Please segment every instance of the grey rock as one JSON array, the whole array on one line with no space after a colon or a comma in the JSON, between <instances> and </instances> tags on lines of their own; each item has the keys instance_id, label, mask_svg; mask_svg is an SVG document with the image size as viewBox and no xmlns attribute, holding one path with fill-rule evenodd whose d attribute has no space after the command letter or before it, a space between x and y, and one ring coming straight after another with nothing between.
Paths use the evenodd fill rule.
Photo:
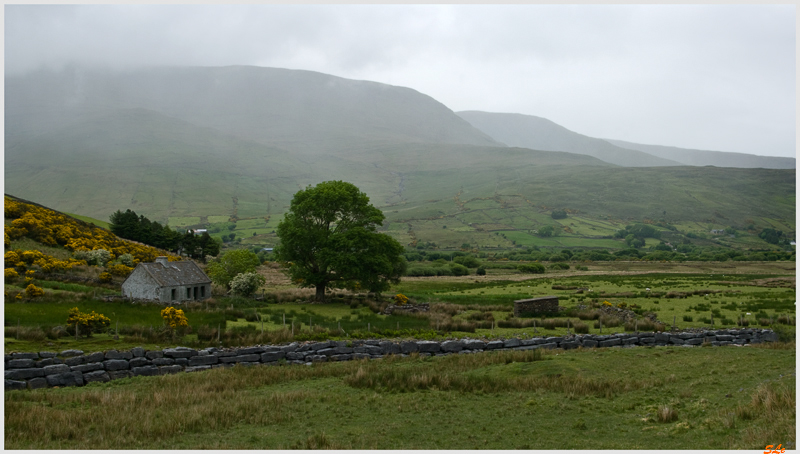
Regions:
<instances>
[{"instance_id":1,"label":"grey rock","mask_svg":"<svg viewBox=\"0 0 800 454\"><path fill-rule=\"evenodd\" d=\"M369 359L370 357L370 355L365 353L355 353L352 355L354 360Z\"/></svg>"},{"instance_id":2,"label":"grey rock","mask_svg":"<svg viewBox=\"0 0 800 454\"><path fill-rule=\"evenodd\" d=\"M265 352L260 355L260 361L265 362L269 362L278 361L283 358L285 358L287 354L281 351L276 352Z\"/></svg>"},{"instance_id":3,"label":"grey rock","mask_svg":"<svg viewBox=\"0 0 800 454\"><path fill-rule=\"evenodd\" d=\"M147 357L141 356L140 356L132 358L129 362L129 366L132 368L137 367L142 367L151 364L151 361L146 358Z\"/></svg>"},{"instance_id":4,"label":"grey rock","mask_svg":"<svg viewBox=\"0 0 800 454\"><path fill-rule=\"evenodd\" d=\"M188 366L189 360L188 358L180 357L176 358L174 358L174 364L177 365L181 366L186 367Z\"/></svg>"},{"instance_id":5,"label":"grey rock","mask_svg":"<svg viewBox=\"0 0 800 454\"><path fill-rule=\"evenodd\" d=\"M351 354L354 352L354 348L338 345L334 348L335 354L340 355L347 354Z\"/></svg>"},{"instance_id":6,"label":"grey rock","mask_svg":"<svg viewBox=\"0 0 800 454\"><path fill-rule=\"evenodd\" d=\"M310 355L306 358L308 361L315 362L326 362L328 359L328 357L324 355Z\"/></svg>"},{"instance_id":7,"label":"grey rock","mask_svg":"<svg viewBox=\"0 0 800 454\"><path fill-rule=\"evenodd\" d=\"M36 377L43 377L45 373L43 368L30 368L28 369L12 369L4 371L4 378L8 380L21 380L28 379Z\"/></svg>"},{"instance_id":8,"label":"grey rock","mask_svg":"<svg viewBox=\"0 0 800 454\"><path fill-rule=\"evenodd\" d=\"M145 355L145 357L152 360L157 358L161 358L165 357L163 351L147 351Z\"/></svg>"},{"instance_id":9,"label":"grey rock","mask_svg":"<svg viewBox=\"0 0 800 454\"><path fill-rule=\"evenodd\" d=\"M83 378L86 383L97 382L107 382L111 380L111 378L108 372L101 370L96 370L98 371L86 372L83 374Z\"/></svg>"},{"instance_id":10,"label":"grey rock","mask_svg":"<svg viewBox=\"0 0 800 454\"><path fill-rule=\"evenodd\" d=\"M96 363L88 363L70 367L70 370L85 373L104 369L104 365L98 362Z\"/></svg>"},{"instance_id":11,"label":"grey rock","mask_svg":"<svg viewBox=\"0 0 800 454\"><path fill-rule=\"evenodd\" d=\"M196 350L185 347L177 347L175 348L168 348L163 350L164 356L174 358L188 358L199 355Z\"/></svg>"},{"instance_id":12,"label":"grey rock","mask_svg":"<svg viewBox=\"0 0 800 454\"><path fill-rule=\"evenodd\" d=\"M353 354L335 354L337 355L333 355L329 358L333 361L345 361L350 360L353 358Z\"/></svg>"},{"instance_id":13,"label":"grey rock","mask_svg":"<svg viewBox=\"0 0 800 454\"><path fill-rule=\"evenodd\" d=\"M302 360L304 357L303 353L299 352L289 352L287 353L286 354L286 358L287 360L296 361Z\"/></svg>"},{"instance_id":14,"label":"grey rock","mask_svg":"<svg viewBox=\"0 0 800 454\"><path fill-rule=\"evenodd\" d=\"M56 365L52 365L43 367L44 375L47 376L51 375L67 373L72 372L69 366L65 364L58 364Z\"/></svg>"},{"instance_id":15,"label":"grey rock","mask_svg":"<svg viewBox=\"0 0 800 454\"><path fill-rule=\"evenodd\" d=\"M128 361L121 359L115 360L107 360L103 362L106 371L110 371L129 370L129 365Z\"/></svg>"},{"instance_id":16,"label":"grey rock","mask_svg":"<svg viewBox=\"0 0 800 454\"><path fill-rule=\"evenodd\" d=\"M670 339L670 343L673 344L682 345L686 343L686 341L685 340L675 336L672 336Z\"/></svg>"},{"instance_id":17,"label":"grey rock","mask_svg":"<svg viewBox=\"0 0 800 454\"><path fill-rule=\"evenodd\" d=\"M400 346L401 350L401 352L405 354L409 354L419 352L419 346L416 342L410 341L406 342L401 342Z\"/></svg>"},{"instance_id":18,"label":"grey rock","mask_svg":"<svg viewBox=\"0 0 800 454\"><path fill-rule=\"evenodd\" d=\"M46 388L48 385L46 378L42 377L38 377L30 379L27 382L27 387L32 390L37 389Z\"/></svg>"},{"instance_id":19,"label":"grey rock","mask_svg":"<svg viewBox=\"0 0 800 454\"><path fill-rule=\"evenodd\" d=\"M393 342L385 341L381 341L379 345L381 349L381 354L385 355L394 354L400 354L401 352L400 345Z\"/></svg>"},{"instance_id":20,"label":"grey rock","mask_svg":"<svg viewBox=\"0 0 800 454\"><path fill-rule=\"evenodd\" d=\"M487 343L486 348L488 350L492 350L502 348L504 347L504 342L499 340L494 340L496 341L491 341Z\"/></svg>"},{"instance_id":21,"label":"grey rock","mask_svg":"<svg viewBox=\"0 0 800 454\"><path fill-rule=\"evenodd\" d=\"M558 344L554 342L550 343L538 344L537 347L541 348L550 349L554 349L558 347Z\"/></svg>"},{"instance_id":22,"label":"grey rock","mask_svg":"<svg viewBox=\"0 0 800 454\"><path fill-rule=\"evenodd\" d=\"M419 352L423 353L436 353L440 351L441 347L438 342L430 341L418 341L417 344L419 348Z\"/></svg>"},{"instance_id":23,"label":"grey rock","mask_svg":"<svg viewBox=\"0 0 800 454\"><path fill-rule=\"evenodd\" d=\"M464 343L460 341L450 340L441 343L441 351L452 353L461 351L464 347Z\"/></svg>"},{"instance_id":24,"label":"grey rock","mask_svg":"<svg viewBox=\"0 0 800 454\"><path fill-rule=\"evenodd\" d=\"M653 337L643 337L645 338L640 338L640 343L644 345L654 344L655 342L655 338Z\"/></svg>"},{"instance_id":25,"label":"grey rock","mask_svg":"<svg viewBox=\"0 0 800 454\"><path fill-rule=\"evenodd\" d=\"M126 359L127 360L131 359L133 356L130 351L122 351L122 352L115 350L110 350L105 353L105 359L110 360Z\"/></svg>"},{"instance_id":26,"label":"grey rock","mask_svg":"<svg viewBox=\"0 0 800 454\"><path fill-rule=\"evenodd\" d=\"M545 339L546 342L544 343L561 343L559 342L563 341L563 337L549 337Z\"/></svg>"},{"instance_id":27,"label":"grey rock","mask_svg":"<svg viewBox=\"0 0 800 454\"><path fill-rule=\"evenodd\" d=\"M614 338L612 339L604 340L599 342L599 347L610 347L620 345L622 344L622 340L619 338Z\"/></svg>"},{"instance_id":28,"label":"grey rock","mask_svg":"<svg viewBox=\"0 0 800 454\"><path fill-rule=\"evenodd\" d=\"M40 367L40 368L51 365L58 364L62 364L65 362L59 358L55 358L51 357L52 358L46 358L36 362L34 367Z\"/></svg>"},{"instance_id":29,"label":"grey rock","mask_svg":"<svg viewBox=\"0 0 800 454\"><path fill-rule=\"evenodd\" d=\"M476 339L470 339L464 341L464 348L468 350L485 350L486 348L486 343L480 340Z\"/></svg>"},{"instance_id":30,"label":"grey rock","mask_svg":"<svg viewBox=\"0 0 800 454\"><path fill-rule=\"evenodd\" d=\"M158 366L167 366L172 365L175 363L175 359L171 358L168 358L159 357L151 359L152 364Z\"/></svg>"},{"instance_id":31,"label":"grey rock","mask_svg":"<svg viewBox=\"0 0 800 454\"><path fill-rule=\"evenodd\" d=\"M107 372L109 376L112 380L128 378L132 376L130 370L114 370L112 371L107 371Z\"/></svg>"},{"instance_id":32,"label":"grey rock","mask_svg":"<svg viewBox=\"0 0 800 454\"><path fill-rule=\"evenodd\" d=\"M520 339L516 338L509 338L511 339L506 339L504 342L504 348L513 348L521 345L521 343Z\"/></svg>"},{"instance_id":33,"label":"grey rock","mask_svg":"<svg viewBox=\"0 0 800 454\"><path fill-rule=\"evenodd\" d=\"M81 372L73 371L70 372L68 372L51 375L47 375L46 379L49 386L84 386L83 374Z\"/></svg>"},{"instance_id":34,"label":"grey rock","mask_svg":"<svg viewBox=\"0 0 800 454\"><path fill-rule=\"evenodd\" d=\"M40 359L39 354L34 352L18 352L16 353L12 353L11 355L11 359L13 360L28 359L32 360L36 360Z\"/></svg>"},{"instance_id":35,"label":"grey rock","mask_svg":"<svg viewBox=\"0 0 800 454\"><path fill-rule=\"evenodd\" d=\"M260 355L260 354L265 352L266 348L265 347L257 346L258 347L239 348L237 352L237 356L248 355L254 355L252 354Z\"/></svg>"},{"instance_id":36,"label":"grey rock","mask_svg":"<svg viewBox=\"0 0 800 454\"><path fill-rule=\"evenodd\" d=\"M223 351L218 351L213 354L219 358L232 357L233 357L237 356L238 350L227 350Z\"/></svg>"},{"instance_id":37,"label":"grey rock","mask_svg":"<svg viewBox=\"0 0 800 454\"><path fill-rule=\"evenodd\" d=\"M686 339L685 344L686 345L700 345L704 342L704 338L689 338L691 339Z\"/></svg>"},{"instance_id":38,"label":"grey rock","mask_svg":"<svg viewBox=\"0 0 800 454\"><path fill-rule=\"evenodd\" d=\"M159 367L159 371L160 375L170 374L175 373L182 372L183 368L181 366L175 365L164 365L166 366L161 366Z\"/></svg>"},{"instance_id":39,"label":"grey rock","mask_svg":"<svg viewBox=\"0 0 800 454\"><path fill-rule=\"evenodd\" d=\"M90 363L101 362L105 360L105 356L103 352L96 352L85 355L85 363Z\"/></svg>"},{"instance_id":40,"label":"grey rock","mask_svg":"<svg viewBox=\"0 0 800 454\"><path fill-rule=\"evenodd\" d=\"M584 339L582 343L583 347L588 348L590 348L597 347L599 342L597 340L589 339Z\"/></svg>"},{"instance_id":41,"label":"grey rock","mask_svg":"<svg viewBox=\"0 0 800 454\"><path fill-rule=\"evenodd\" d=\"M82 350L68 349L70 350L65 350L59 353L59 356L64 357L70 357L83 355L84 352Z\"/></svg>"},{"instance_id":42,"label":"grey rock","mask_svg":"<svg viewBox=\"0 0 800 454\"><path fill-rule=\"evenodd\" d=\"M195 356L190 358L189 359L188 367L193 367L210 365L218 363L219 359L214 356Z\"/></svg>"},{"instance_id":43,"label":"grey rock","mask_svg":"<svg viewBox=\"0 0 800 454\"><path fill-rule=\"evenodd\" d=\"M261 359L262 355L254 353L250 354L246 354L233 357L236 361L234 362L257 362L261 361Z\"/></svg>"},{"instance_id":44,"label":"grey rock","mask_svg":"<svg viewBox=\"0 0 800 454\"><path fill-rule=\"evenodd\" d=\"M135 357L144 357L145 355L145 349L141 347L135 347L130 350L130 351L134 358Z\"/></svg>"},{"instance_id":45,"label":"grey rock","mask_svg":"<svg viewBox=\"0 0 800 454\"><path fill-rule=\"evenodd\" d=\"M734 338L734 336L729 334L719 334L716 336L716 340L721 341L732 341Z\"/></svg>"},{"instance_id":46,"label":"grey rock","mask_svg":"<svg viewBox=\"0 0 800 454\"><path fill-rule=\"evenodd\" d=\"M152 365L137 367L133 367L131 370L133 376L154 376L159 375L159 367Z\"/></svg>"},{"instance_id":47,"label":"grey rock","mask_svg":"<svg viewBox=\"0 0 800 454\"><path fill-rule=\"evenodd\" d=\"M698 334L692 333L678 333L676 336L681 339L686 340L693 338L698 337Z\"/></svg>"},{"instance_id":48,"label":"grey rock","mask_svg":"<svg viewBox=\"0 0 800 454\"><path fill-rule=\"evenodd\" d=\"M194 372L199 371L208 370L212 367L209 365L199 365L197 366L192 366L185 368L184 372Z\"/></svg>"},{"instance_id":49,"label":"grey rock","mask_svg":"<svg viewBox=\"0 0 800 454\"><path fill-rule=\"evenodd\" d=\"M14 369L27 368L35 367L36 363L35 359L12 359L6 364L6 368L10 369Z\"/></svg>"},{"instance_id":50,"label":"grey rock","mask_svg":"<svg viewBox=\"0 0 800 454\"><path fill-rule=\"evenodd\" d=\"M670 338L670 335L666 333L660 333L660 332L655 334L655 340L656 342L665 343L669 342Z\"/></svg>"},{"instance_id":51,"label":"grey rock","mask_svg":"<svg viewBox=\"0 0 800 454\"><path fill-rule=\"evenodd\" d=\"M536 345L540 343L545 343L540 339L542 338L534 338L530 339L521 339L520 342L522 346L525 346Z\"/></svg>"},{"instance_id":52,"label":"grey rock","mask_svg":"<svg viewBox=\"0 0 800 454\"><path fill-rule=\"evenodd\" d=\"M281 347L281 351L287 353L296 351L299 347L299 344L295 343L293 343L288 345L284 346Z\"/></svg>"},{"instance_id":53,"label":"grey rock","mask_svg":"<svg viewBox=\"0 0 800 454\"><path fill-rule=\"evenodd\" d=\"M322 349L335 347L332 341L327 341L325 342L319 342L312 344L311 343L311 348L313 351L317 351Z\"/></svg>"},{"instance_id":54,"label":"grey rock","mask_svg":"<svg viewBox=\"0 0 800 454\"><path fill-rule=\"evenodd\" d=\"M577 348L581 344L577 341L563 341L565 342L561 342L560 347L566 350L573 349Z\"/></svg>"},{"instance_id":55,"label":"grey rock","mask_svg":"<svg viewBox=\"0 0 800 454\"><path fill-rule=\"evenodd\" d=\"M64 364L68 366L75 366L86 363L86 357L84 356L76 356L74 357L69 357L64 360Z\"/></svg>"},{"instance_id":56,"label":"grey rock","mask_svg":"<svg viewBox=\"0 0 800 454\"><path fill-rule=\"evenodd\" d=\"M44 351L45 352L40 352L38 353L39 357L45 359L50 358L54 358L58 355L56 352Z\"/></svg>"},{"instance_id":57,"label":"grey rock","mask_svg":"<svg viewBox=\"0 0 800 454\"><path fill-rule=\"evenodd\" d=\"M638 337L641 338L651 337L653 338L655 337L655 333L653 332L640 332L639 334L638 332Z\"/></svg>"},{"instance_id":58,"label":"grey rock","mask_svg":"<svg viewBox=\"0 0 800 454\"><path fill-rule=\"evenodd\" d=\"M622 339L623 346L624 345L633 345L639 342L639 338L634 336L635 337L631 337Z\"/></svg>"},{"instance_id":59,"label":"grey rock","mask_svg":"<svg viewBox=\"0 0 800 454\"><path fill-rule=\"evenodd\" d=\"M27 388L27 383L24 381L11 380L6 378L5 381L5 391L16 390L23 390Z\"/></svg>"}]
</instances>

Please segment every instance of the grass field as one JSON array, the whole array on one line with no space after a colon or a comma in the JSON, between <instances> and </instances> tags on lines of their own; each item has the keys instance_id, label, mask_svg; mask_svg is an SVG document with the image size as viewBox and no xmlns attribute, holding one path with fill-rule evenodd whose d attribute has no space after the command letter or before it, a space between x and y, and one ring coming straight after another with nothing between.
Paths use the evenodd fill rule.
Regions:
<instances>
[{"instance_id":1,"label":"grass field","mask_svg":"<svg viewBox=\"0 0 800 454\"><path fill-rule=\"evenodd\" d=\"M15 449L118 449L121 445L131 449L645 449L736 449L763 450L767 444L795 447L796 409L795 347L793 343L781 349L758 347L700 348L671 347L558 351L501 352L426 358L416 357L297 366L218 369L197 373L117 380L105 384L93 383L82 388L47 389L5 392L5 448Z\"/></svg>"}]
</instances>

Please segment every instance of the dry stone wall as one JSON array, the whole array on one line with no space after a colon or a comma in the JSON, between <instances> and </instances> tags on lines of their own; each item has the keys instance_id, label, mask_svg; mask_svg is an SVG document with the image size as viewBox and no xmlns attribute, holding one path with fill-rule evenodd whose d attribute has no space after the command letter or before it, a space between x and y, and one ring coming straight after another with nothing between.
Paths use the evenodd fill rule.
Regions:
<instances>
[{"instance_id":1,"label":"dry stone wall","mask_svg":"<svg viewBox=\"0 0 800 454\"><path fill-rule=\"evenodd\" d=\"M437 341L410 341L369 340L309 342L236 348L208 348L200 350L183 347L149 350L139 347L126 351L111 350L86 354L79 350L66 350L61 352L13 353L5 355L5 390L35 389L58 386L82 386L86 384L136 376L152 376L183 372L192 372L224 367L263 365L294 364L380 358L386 355L405 355L416 353L422 356L475 353L484 351L507 350L529 350L541 348L562 349L625 346L698 346L708 342L713 346L753 344L778 340L777 334L767 329L741 329L672 333L650 332L597 335L590 334L555 337L515 338L495 340L468 339Z\"/></svg>"}]
</instances>

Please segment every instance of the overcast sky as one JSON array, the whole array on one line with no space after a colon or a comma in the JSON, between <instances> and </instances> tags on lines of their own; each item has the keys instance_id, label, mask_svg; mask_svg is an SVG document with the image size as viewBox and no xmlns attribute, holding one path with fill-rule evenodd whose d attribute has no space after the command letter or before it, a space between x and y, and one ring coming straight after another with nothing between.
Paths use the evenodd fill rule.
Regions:
<instances>
[{"instance_id":1,"label":"overcast sky","mask_svg":"<svg viewBox=\"0 0 800 454\"><path fill-rule=\"evenodd\" d=\"M561 6L531 5L355 5L140 6L104 5L75 6L5 5L5 74L18 74L44 66L56 68L71 62L115 67L145 65L250 65L311 70L348 78L374 81L413 88L438 100L451 109L519 113L544 117L584 135L643 143L778 156L795 156L796 96L795 5L711 5L583 5Z\"/></svg>"}]
</instances>

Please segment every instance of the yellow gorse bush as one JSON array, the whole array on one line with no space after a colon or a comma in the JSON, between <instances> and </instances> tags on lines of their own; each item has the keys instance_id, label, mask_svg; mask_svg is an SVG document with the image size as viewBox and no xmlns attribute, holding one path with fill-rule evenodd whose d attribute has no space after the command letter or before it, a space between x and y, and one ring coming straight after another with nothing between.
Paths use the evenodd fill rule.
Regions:
<instances>
[{"instance_id":1,"label":"yellow gorse bush","mask_svg":"<svg viewBox=\"0 0 800 454\"><path fill-rule=\"evenodd\" d=\"M15 269L13 268L5 268L4 272L4 276L6 280L13 280L19 277L19 275Z\"/></svg>"},{"instance_id":2,"label":"yellow gorse bush","mask_svg":"<svg viewBox=\"0 0 800 454\"><path fill-rule=\"evenodd\" d=\"M161 311L161 316L167 326L172 329L176 329L186 327L188 326L188 320L184 314L184 311L180 309L176 309L173 307L167 307Z\"/></svg>"},{"instance_id":3,"label":"yellow gorse bush","mask_svg":"<svg viewBox=\"0 0 800 454\"><path fill-rule=\"evenodd\" d=\"M394 298L395 304L400 305L404 305L408 303L409 301L408 297L402 294L398 294L394 296Z\"/></svg>"},{"instance_id":4,"label":"yellow gorse bush","mask_svg":"<svg viewBox=\"0 0 800 454\"><path fill-rule=\"evenodd\" d=\"M110 325L110 319L102 314L99 314L93 311L90 313L81 313L78 308L75 307L69 310L67 322L68 327L74 327L78 325L79 333L89 336L93 332L98 332Z\"/></svg>"},{"instance_id":5,"label":"yellow gorse bush","mask_svg":"<svg viewBox=\"0 0 800 454\"><path fill-rule=\"evenodd\" d=\"M32 298L44 296L45 293L43 289L34 285L34 284L30 283L26 288L25 291L25 295L30 298Z\"/></svg>"}]
</instances>

